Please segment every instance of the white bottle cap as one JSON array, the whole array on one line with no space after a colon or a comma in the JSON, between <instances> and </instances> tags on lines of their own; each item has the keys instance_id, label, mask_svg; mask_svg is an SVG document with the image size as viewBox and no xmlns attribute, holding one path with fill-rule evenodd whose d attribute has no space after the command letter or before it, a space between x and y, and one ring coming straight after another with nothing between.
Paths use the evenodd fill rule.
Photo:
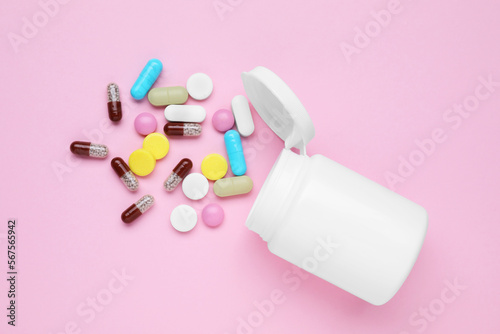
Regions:
<instances>
[{"instance_id":1,"label":"white bottle cap","mask_svg":"<svg viewBox=\"0 0 500 334\"><path fill-rule=\"evenodd\" d=\"M259 66L250 71L242 73L243 84L247 95L252 104L261 117L267 124L279 137L285 141L285 148L289 149L294 147L300 150L301 154L305 154L305 147L309 141L313 138L315 133L314 126L310 117L305 108L297 97L284 81L271 71L265 67Z\"/></svg>"}]
</instances>

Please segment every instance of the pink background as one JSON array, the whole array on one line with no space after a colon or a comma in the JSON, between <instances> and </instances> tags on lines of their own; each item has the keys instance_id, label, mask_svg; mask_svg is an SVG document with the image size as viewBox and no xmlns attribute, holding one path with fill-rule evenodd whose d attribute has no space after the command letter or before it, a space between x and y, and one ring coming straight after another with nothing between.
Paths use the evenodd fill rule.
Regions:
<instances>
[{"instance_id":1,"label":"pink background","mask_svg":"<svg viewBox=\"0 0 500 334\"><path fill-rule=\"evenodd\" d=\"M5 278L0 285L1 333L423 333L498 333L500 329L499 211L500 185L500 87L480 88L483 98L465 118L447 111L456 104L471 103L482 78L500 82L499 3L494 1L402 1L385 25L374 24L371 12L394 8L385 1L347 1L181 0L128 2L75 0L50 8L53 16L44 16L39 1L4 1L0 4L1 106L2 176L0 234L1 278L6 274L7 218L18 218L18 270L17 329L6 325L7 289ZM313 276L292 285L282 279L293 266L268 252L265 242L243 225L260 187L283 145L254 112L257 131L243 142L255 188L247 197L219 199L212 194L198 203L186 199L179 188L171 195L162 190L162 182L181 158L190 156L199 172L202 158L209 153L225 153L222 137L210 124L211 115L219 108L229 108L232 96L244 93L239 73L263 64L281 76L297 94L313 118L317 134L308 146L308 154L320 153L388 187L387 173L397 174L400 158L418 163L393 189L426 208L430 217L428 233L419 259L404 286L388 304L377 308ZM125 157L141 146L142 137L133 130L134 115L146 111L153 113L163 128L163 108L153 108L147 100L135 102L128 91L148 59L155 57L163 61L164 69L155 86L183 85L191 74L203 71L212 77L215 87L212 97L200 103L208 112L201 139L170 139L171 150L149 177L141 178L139 193L128 193L108 165L113 156ZM169 224L169 214L177 204L192 204L198 212L211 201L223 205L226 215L223 225L213 230L200 222L193 231L182 235ZM104 161L74 158L68 151L73 140L87 140L87 135L110 146L110 156ZM113 80L120 85L125 115L119 125L107 125L106 85ZM120 212L148 192L158 201L148 213L129 226L120 222ZM435 128L442 129L445 138L424 156L415 142L430 139ZM280 289L284 297L261 319L255 305L270 297ZM23 36L24 19L42 25L14 48L8 37ZM91 317L87 301L96 298L105 304ZM113 275L123 270L132 278L122 288ZM360 46L355 54L344 56L341 43ZM355 39L357 29L371 29L369 40ZM242 328L241 319L256 326ZM449 284L459 284L458 291L449 290Z\"/></svg>"}]
</instances>

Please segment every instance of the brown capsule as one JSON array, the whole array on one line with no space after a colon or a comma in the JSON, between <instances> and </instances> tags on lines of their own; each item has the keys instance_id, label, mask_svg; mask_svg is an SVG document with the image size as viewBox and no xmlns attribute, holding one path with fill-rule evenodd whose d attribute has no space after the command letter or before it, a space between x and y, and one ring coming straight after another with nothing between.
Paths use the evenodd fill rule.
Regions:
<instances>
[{"instance_id":1,"label":"brown capsule","mask_svg":"<svg viewBox=\"0 0 500 334\"><path fill-rule=\"evenodd\" d=\"M172 172L169 176L164 182L164 186L167 191L173 191L178 185L188 174L192 168L193 165L191 160L187 158L184 158L176 165Z\"/></svg>"},{"instance_id":2,"label":"brown capsule","mask_svg":"<svg viewBox=\"0 0 500 334\"><path fill-rule=\"evenodd\" d=\"M178 123L170 122L165 124L164 129L165 134L169 136L197 136L201 135L202 129L201 125L197 123L188 123L180 122Z\"/></svg>"},{"instance_id":3,"label":"brown capsule","mask_svg":"<svg viewBox=\"0 0 500 334\"><path fill-rule=\"evenodd\" d=\"M122 158L117 157L111 160L111 166L115 172L120 178L129 191L137 191L139 184L137 179L128 166Z\"/></svg>"},{"instance_id":4,"label":"brown capsule","mask_svg":"<svg viewBox=\"0 0 500 334\"><path fill-rule=\"evenodd\" d=\"M73 154L98 158L105 158L108 153L108 148L104 145L98 144L94 144L89 142L75 141L70 145L70 149Z\"/></svg>"},{"instance_id":5,"label":"brown capsule","mask_svg":"<svg viewBox=\"0 0 500 334\"><path fill-rule=\"evenodd\" d=\"M149 209L154 203L154 197L150 195L146 195L133 204L124 211L121 216L121 220L125 223L131 223Z\"/></svg>"},{"instance_id":6,"label":"brown capsule","mask_svg":"<svg viewBox=\"0 0 500 334\"><path fill-rule=\"evenodd\" d=\"M114 83L110 83L107 87L108 103L107 102L108 109L108 113L110 120L116 122L121 120L122 116L121 104L120 99L120 95L118 85Z\"/></svg>"}]
</instances>

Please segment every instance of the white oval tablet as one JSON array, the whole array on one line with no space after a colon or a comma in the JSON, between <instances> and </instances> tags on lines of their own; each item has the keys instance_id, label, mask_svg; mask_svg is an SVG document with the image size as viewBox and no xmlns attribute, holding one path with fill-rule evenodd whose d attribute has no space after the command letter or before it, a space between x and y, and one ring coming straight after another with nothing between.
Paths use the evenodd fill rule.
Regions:
<instances>
[{"instance_id":1,"label":"white oval tablet","mask_svg":"<svg viewBox=\"0 0 500 334\"><path fill-rule=\"evenodd\" d=\"M206 177L199 173L191 173L185 177L182 183L182 189L186 197L193 200L197 200L201 199L206 196L209 190L209 183Z\"/></svg>"},{"instance_id":2,"label":"white oval tablet","mask_svg":"<svg viewBox=\"0 0 500 334\"><path fill-rule=\"evenodd\" d=\"M254 131L254 124L249 104L246 98L242 95L236 95L232 100L231 105L237 129L241 136L247 137L251 135Z\"/></svg>"},{"instance_id":3,"label":"white oval tablet","mask_svg":"<svg viewBox=\"0 0 500 334\"><path fill-rule=\"evenodd\" d=\"M192 122L199 123L203 122L206 117L206 113L205 109L201 106L195 105L170 105L165 108L164 115L167 120L171 122Z\"/></svg>"},{"instance_id":4,"label":"white oval tablet","mask_svg":"<svg viewBox=\"0 0 500 334\"><path fill-rule=\"evenodd\" d=\"M191 206L187 205L180 205L173 209L170 217L170 221L172 225L177 231L182 232L187 232L193 229L196 225L198 217L196 211Z\"/></svg>"},{"instance_id":5,"label":"white oval tablet","mask_svg":"<svg viewBox=\"0 0 500 334\"><path fill-rule=\"evenodd\" d=\"M213 83L211 79L207 74L201 73L197 73L190 76L186 84L186 88L190 96L194 99L199 100L203 100L208 98L211 94L213 90Z\"/></svg>"}]
</instances>

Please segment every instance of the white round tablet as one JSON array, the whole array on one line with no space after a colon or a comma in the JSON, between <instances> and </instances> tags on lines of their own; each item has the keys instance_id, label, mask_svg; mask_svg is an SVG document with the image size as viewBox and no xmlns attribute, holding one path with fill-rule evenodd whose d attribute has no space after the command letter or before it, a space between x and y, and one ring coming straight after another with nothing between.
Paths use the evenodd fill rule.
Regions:
<instances>
[{"instance_id":1,"label":"white round tablet","mask_svg":"<svg viewBox=\"0 0 500 334\"><path fill-rule=\"evenodd\" d=\"M191 173L185 177L182 183L182 189L187 198L194 200L198 200L206 196L209 190L209 183L206 177L199 173Z\"/></svg>"},{"instance_id":2,"label":"white round tablet","mask_svg":"<svg viewBox=\"0 0 500 334\"><path fill-rule=\"evenodd\" d=\"M194 208L188 205L178 205L172 212L170 218L171 223L174 228L178 231L183 232L187 232L191 230L196 226L197 220L197 214Z\"/></svg>"},{"instance_id":3,"label":"white round tablet","mask_svg":"<svg viewBox=\"0 0 500 334\"><path fill-rule=\"evenodd\" d=\"M211 94L213 90L213 83L211 79L207 74L201 73L195 73L189 77L188 82L187 80L186 88L190 96L194 99L199 100L203 100L208 98Z\"/></svg>"}]
</instances>

